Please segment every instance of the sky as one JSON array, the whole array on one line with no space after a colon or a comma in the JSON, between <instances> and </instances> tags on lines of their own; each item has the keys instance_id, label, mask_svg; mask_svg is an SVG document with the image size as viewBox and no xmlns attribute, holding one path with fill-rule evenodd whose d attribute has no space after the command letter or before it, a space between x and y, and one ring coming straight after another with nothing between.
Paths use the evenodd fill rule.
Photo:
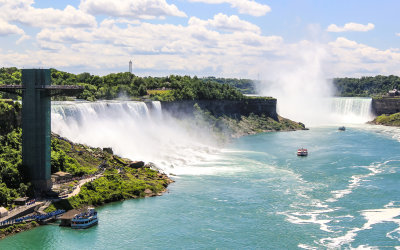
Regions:
<instances>
[{"instance_id":1,"label":"sky","mask_svg":"<svg viewBox=\"0 0 400 250\"><path fill-rule=\"evenodd\" d=\"M0 67L37 68L53 68L73 73L87 72L99 75L128 71L129 60L133 60L133 73L140 76L165 76L169 74L264 79L279 72L290 72L299 68L306 70L319 70L326 78L339 77L355 77L379 75L400 75L400 1L395 0L250 0L46 0L0 0Z\"/></svg>"}]
</instances>

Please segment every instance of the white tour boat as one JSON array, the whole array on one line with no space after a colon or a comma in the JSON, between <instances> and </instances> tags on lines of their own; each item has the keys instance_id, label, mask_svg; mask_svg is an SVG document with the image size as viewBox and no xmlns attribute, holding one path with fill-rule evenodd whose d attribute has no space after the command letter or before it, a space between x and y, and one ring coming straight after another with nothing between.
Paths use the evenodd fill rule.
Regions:
<instances>
[{"instance_id":1,"label":"white tour boat","mask_svg":"<svg viewBox=\"0 0 400 250\"><path fill-rule=\"evenodd\" d=\"M85 212L78 214L72 219L71 220L71 228L77 229L81 229L88 228L98 223L98 220L97 213L93 207L89 207Z\"/></svg>"}]
</instances>

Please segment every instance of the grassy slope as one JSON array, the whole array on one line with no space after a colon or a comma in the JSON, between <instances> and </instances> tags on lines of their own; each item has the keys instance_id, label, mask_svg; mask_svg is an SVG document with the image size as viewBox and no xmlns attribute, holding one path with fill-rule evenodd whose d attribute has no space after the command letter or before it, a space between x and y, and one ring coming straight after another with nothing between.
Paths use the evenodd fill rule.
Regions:
<instances>
[{"instance_id":1,"label":"grassy slope","mask_svg":"<svg viewBox=\"0 0 400 250\"><path fill-rule=\"evenodd\" d=\"M400 113L394 113L396 114L388 115L384 114L375 118L371 123L379 125L394 126L400 126Z\"/></svg>"}]
</instances>

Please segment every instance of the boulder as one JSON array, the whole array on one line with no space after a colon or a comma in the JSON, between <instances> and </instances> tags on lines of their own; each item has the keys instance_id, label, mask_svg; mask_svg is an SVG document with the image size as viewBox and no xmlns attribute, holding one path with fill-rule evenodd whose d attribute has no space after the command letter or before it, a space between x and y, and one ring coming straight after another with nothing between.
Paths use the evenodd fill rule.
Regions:
<instances>
[{"instance_id":1,"label":"boulder","mask_svg":"<svg viewBox=\"0 0 400 250\"><path fill-rule=\"evenodd\" d=\"M134 161L130 163L129 166L129 167L134 168L140 168L144 166L145 165L143 161Z\"/></svg>"},{"instance_id":2,"label":"boulder","mask_svg":"<svg viewBox=\"0 0 400 250\"><path fill-rule=\"evenodd\" d=\"M113 154L113 151L111 147L105 147L107 148L103 148L103 152L104 151L110 154Z\"/></svg>"}]
</instances>

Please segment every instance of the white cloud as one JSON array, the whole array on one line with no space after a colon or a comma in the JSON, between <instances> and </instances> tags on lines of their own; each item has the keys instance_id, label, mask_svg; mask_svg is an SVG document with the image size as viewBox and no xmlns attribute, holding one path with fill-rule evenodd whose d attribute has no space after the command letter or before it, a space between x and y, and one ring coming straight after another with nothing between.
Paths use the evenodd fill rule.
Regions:
<instances>
[{"instance_id":1,"label":"white cloud","mask_svg":"<svg viewBox=\"0 0 400 250\"><path fill-rule=\"evenodd\" d=\"M17 34L21 35L25 34L23 30L17 26L15 25L9 24L9 23L5 21L0 19L0 36L4 36L8 35Z\"/></svg>"},{"instance_id":2,"label":"white cloud","mask_svg":"<svg viewBox=\"0 0 400 250\"><path fill-rule=\"evenodd\" d=\"M40 41L44 41L58 43L72 43L89 42L93 40L92 36L93 35L88 32L82 29L76 28L53 29L47 29L47 28L42 30L37 34L36 38Z\"/></svg>"},{"instance_id":3,"label":"white cloud","mask_svg":"<svg viewBox=\"0 0 400 250\"><path fill-rule=\"evenodd\" d=\"M400 36L400 33L396 33L397 36Z\"/></svg>"},{"instance_id":4,"label":"white cloud","mask_svg":"<svg viewBox=\"0 0 400 250\"><path fill-rule=\"evenodd\" d=\"M208 26L218 30L233 32L238 31L246 31L258 33L261 33L261 29L258 26L246 21L241 20L238 16L234 15L230 16L225 15L225 14L220 13L216 15L215 15L213 19L208 19L207 21L201 20L198 18L194 17L190 18L189 23L189 25L197 25Z\"/></svg>"},{"instance_id":5,"label":"white cloud","mask_svg":"<svg viewBox=\"0 0 400 250\"><path fill-rule=\"evenodd\" d=\"M343 76L359 76L367 74L369 75L386 74L400 74L400 54L397 49L392 49L382 50L363 44L355 42L343 37L339 37L334 41L329 43L331 53L332 65L332 70Z\"/></svg>"},{"instance_id":6,"label":"white cloud","mask_svg":"<svg viewBox=\"0 0 400 250\"><path fill-rule=\"evenodd\" d=\"M226 3L230 4L232 8L234 8L238 9L239 13L243 14L247 14L255 16L262 16L271 11L271 8L267 5L258 3L258 2L251 0L188 0L191 2L201 2L209 4L219 4Z\"/></svg>"},{"instance_id":7,"label":"white cloud","mask_svg":"<svg viewBox=\"0 0 400 250\"><path fill-rule=\"evenodd\" d=\"M27 35L26 35L23 29L22 29L15 25L9 23L1 19L0 20L0 36L4 36L16 34L21 36L16 42L16 44L18 44L25 40L29 39L31 37Z\"/></svg>"},{"instance_id":8,"label":"white cloud","mask_svg":"<svg viewBox=\"0 0 400 250\"><path fill-rule=\"evenodd\" d=\"M375 25L371 23L369 23L366 25L355 23L351 22L346 24L342 27L338 27L336 24L332 24L328 26L327 31L330 32L345 32L350 31L365 32L374 29Z\"/></svg>"},{"instance_id":9,"label":"white cloud","mask_svg":"<svg viewBox=\"0 0 400 250\"><path fill-rule=\"evenodd\" d=\"M83 10L88 13L95 15L103 14L115 17L125 17L141 19L147 19L162 18L166 16L186 17L186 14L178 9L175 5L168 4L165 0L99 0L82 0L79 8Z\"/></svg>"},{"instance_id":10,"label":"white cloud","mask_svg":"<svg viewBox=\"0 0 400 250\"><path fill-rule=\"evenodd\" d=\"M97 23L94 16L85 13L81 10L77 9L70 5L66 6L64 10L49 8L35 8L31 5L35 2L31 0L18 0L12 1L0 0L0 9L1 7L0 17L5 20L17 22L34 27L57 27L61 26L74 27L93 27L97 25Z\"/></svg>"}]
</instances>

